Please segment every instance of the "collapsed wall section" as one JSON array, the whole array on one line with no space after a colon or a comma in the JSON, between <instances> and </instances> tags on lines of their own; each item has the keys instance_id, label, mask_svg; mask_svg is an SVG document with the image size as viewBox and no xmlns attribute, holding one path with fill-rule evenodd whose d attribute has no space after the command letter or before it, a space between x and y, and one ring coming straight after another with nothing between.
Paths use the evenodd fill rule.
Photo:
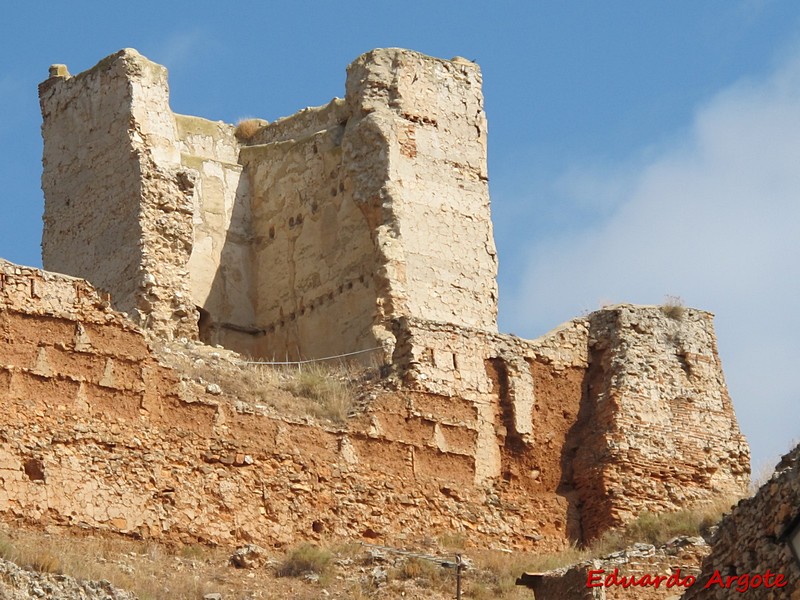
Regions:
<instances>
[{"instance_id":1,"label":"collapsed wall section","mask_svg":"<svg viewBox=\"0 0 800 600\"><path fill-rule=\"evenodd\" d=\"M721 522L712 539L711 552L704 561L697 584L688 589L681 598L685 600L723 600L731 597L733 588L739 593L747 592L752 597L800 600L800 567L789 549L787 535L797 527L800 516L800 445L796 447L781 459L770 479L762 485L753 497L742 500ZM730 588L725 585L730 577L735 577Z\"/></svg>"}]
</instances>

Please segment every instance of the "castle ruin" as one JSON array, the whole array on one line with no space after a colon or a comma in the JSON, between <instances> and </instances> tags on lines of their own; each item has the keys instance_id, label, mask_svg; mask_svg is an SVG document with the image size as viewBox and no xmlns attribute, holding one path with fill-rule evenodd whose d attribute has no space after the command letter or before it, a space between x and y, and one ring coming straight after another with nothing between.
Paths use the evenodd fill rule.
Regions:
<instances>
[{"instance_id":1,"label":"castle ruin","mask_svg":"<svg viewBox=\"0 0 800 600\"><path fill-rule=\"evenodd\" d=\"M478 66L466 60L437 60L402 49L368 52L348 67L345 97L262 126L245 138L230 125L171 112L166 69L127 49L109 57L90 70L71 78L64 66L56 66L40 90L43 119L45 215L42 259L47 269L83 277L110 293L114 306L166 337L183 336L221 344L255 356L299 360L393 346L390 322L405 317L497 331L497 262L490 218L486 160L487 129Z\"/></svg>"},{"instance_id":2,"label":"castle ruin","mask_svg":"<svg viewBox=\"0 0 800 600\"><path fill-rule=\"evenodd\" d=\"M56 64L40 87L44 144L44 265L54 274L0 262L0 396L13 408L0 416L9 440L0 439L0 517L47 520L156 537L223 542L244 539L273 543L323 535L389 540L449 530L468 531L473 541L548 551L589 539L646 511L667 511L745 490L749 479L749 450L736 422L719 360L710 312L619 304L570 321L533 341L496 332L496 256L490 219L486 167L486 130L478 67L469 61L436 59L391 48L361 55L348 69L345 99L239 133L234 126L171 113L165 69L126 49L75 76ZM183 339L222 345L250 356L296 360L367 351L395 368L401 388L376 394L369 407L340 426L316 425L262 412L233 396L208 396L157 361L138 327L151 331L150 341Z\"/></svg>"}]
</instances>

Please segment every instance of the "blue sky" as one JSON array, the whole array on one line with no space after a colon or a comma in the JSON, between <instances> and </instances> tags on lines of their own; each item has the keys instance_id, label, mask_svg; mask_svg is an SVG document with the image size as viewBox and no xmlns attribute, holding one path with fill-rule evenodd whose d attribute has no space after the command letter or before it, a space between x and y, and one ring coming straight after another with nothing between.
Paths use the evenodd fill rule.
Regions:
<instances>
[{"instance_id":1,"label":"blue sky","mask_svg":"<svg viewBox=\"0 0 800 600\"><path fill-rule=\"evenodd\" d=\"M33 0L0 8L0 175L4 215L0 223L0 258L39 267L42 205L40 120L36 88L52 63L65 63L75 74L122 47L132 47L169 68L173 111L232 122L251 115L272 120L343 95L345 68L357 55L375 47L402 46L440 57L464 56L482 65L489 129L489 174L500 266L501 330L532 338L568 319L612 302L662 303L668 294L715 313L720 352L741 427L752 445L754 470L759 471L800 439L800 394L793 379L800 337L800 240L800 4L789 0L542 2L321 2L46 2Z\"/></svg>"}]
</instances>

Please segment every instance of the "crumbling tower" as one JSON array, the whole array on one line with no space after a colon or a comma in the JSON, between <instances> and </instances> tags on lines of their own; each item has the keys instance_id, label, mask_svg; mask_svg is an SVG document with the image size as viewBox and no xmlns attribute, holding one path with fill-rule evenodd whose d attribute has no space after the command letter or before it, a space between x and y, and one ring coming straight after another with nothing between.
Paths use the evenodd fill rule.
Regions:
<instances>
[{"instance_id":1,"label":"crumbling tower","mask_svg":"<svg viewBox=\"0 0 800 600\"><path fill-rule=\"evenodd\" d=\"M464 59L439 60L406 50L384 48L361 56L348 67L345 98L266 124L245 139L231 125L175 114L170 110L166 70L130 49L121 51L74 78L60 65L39 88L43 115L45 216L43 259L46 268L83 277L110 293L114 305L165 337L198 337L259 356L310 358L381 348L388 354L395 344L390 322L406 317L495 331L497 314L496 257L490 217L486 160L487 132L478 66Z\"/></svg>"}]
</instances>

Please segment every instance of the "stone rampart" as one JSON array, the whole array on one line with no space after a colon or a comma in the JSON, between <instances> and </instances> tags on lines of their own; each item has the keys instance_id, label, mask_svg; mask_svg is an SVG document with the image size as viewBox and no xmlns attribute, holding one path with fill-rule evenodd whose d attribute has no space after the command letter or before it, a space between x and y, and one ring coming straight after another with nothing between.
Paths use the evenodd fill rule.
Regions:
<instances>
[{"instance_id":1,"label":"stone rampart","mask_svg":"<svg viewBox=\"0 0 800 600\"><path fill-rule=\"evenodd\" d=\"M640 543L613 554L549 572L524 574L516 583L533 589L535 600L678 600L685 589L700 573L700 565L711 549L701 537L678 537L665 544L658 546ZM607 579L610 585L605 586Z\"/></svg>"},{"instance_id":2,"label":"stone rampart","mask_svg":"<svg viewBox=\"0 0 800 600\"><path fill-rule=\"evenodd\" d=\"M721 600L737 596L767 600L800 600L800 567L789 549L786 531L800 516L800 445L781 459L772 476L753 497L740 501L731 513L724 518L712 539L711 552L704 561L697 583L682 596L682 600Z\"/></svg>"},{"instance_id":3,"label":"stone rampart","mask_svg":"<svg viewBox=\"0 0 800 600\"><path fill-rule=\"evenodd\" d=\"M46 196L42 248L45 268L87 279L111 294L113 305L164 337L197 335L197 312L190 293L191 285L186 269L193 245L193 202L195 175L182 168L176 138L175 119L169 110L166 68L144 59L135 50L124 50L101 61L97 66L72 78L63 64L51 67L51 77L40 85L44 146L42 186Z\"/></svg>"}]
</instances>

